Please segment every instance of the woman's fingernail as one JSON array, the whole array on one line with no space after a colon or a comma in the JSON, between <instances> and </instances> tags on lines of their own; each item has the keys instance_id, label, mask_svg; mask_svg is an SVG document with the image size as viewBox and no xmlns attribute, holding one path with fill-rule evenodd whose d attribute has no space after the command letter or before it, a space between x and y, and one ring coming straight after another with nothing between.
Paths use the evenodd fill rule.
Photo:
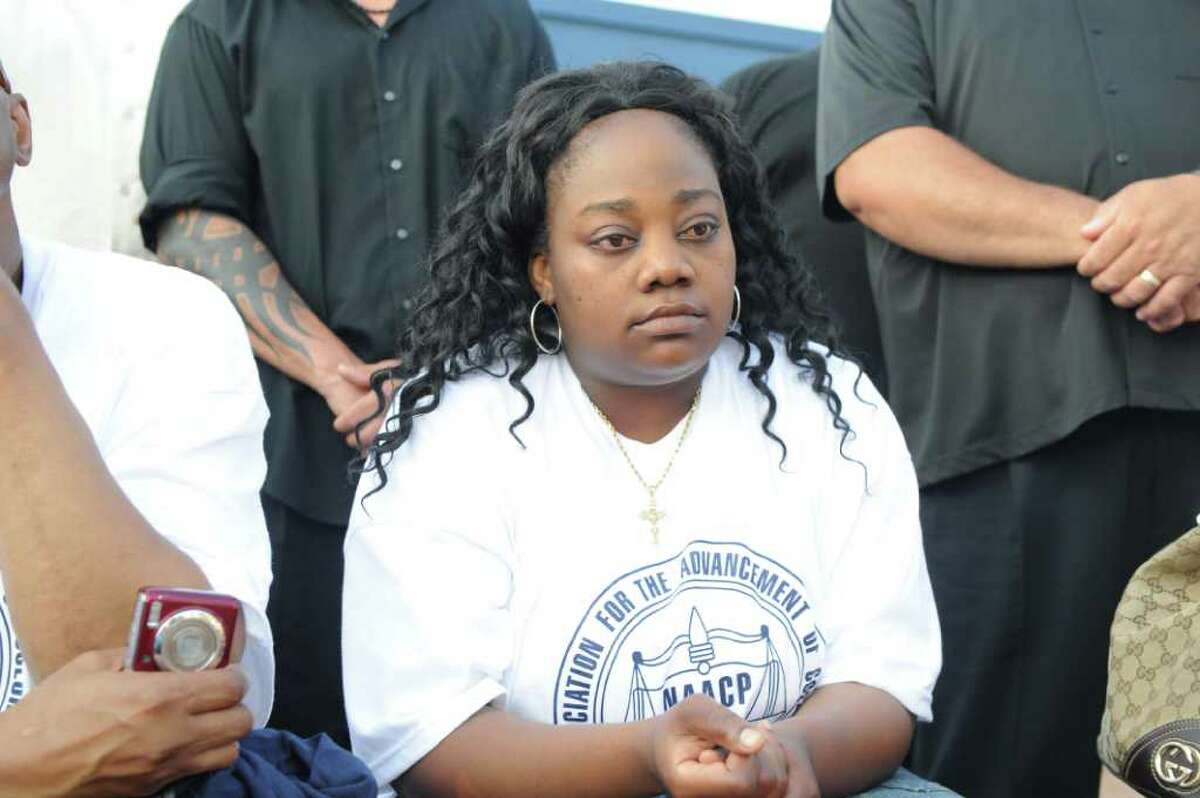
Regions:
<instances>
[{"instance_id":1,"label":"woman's fingernail","mask_svg":"<svg viewBox=\"0 0 1200 798\"><path fill-rule=\"evenodd\" d=\"M739 736L739 740L740 744L746 747L753 747L759 745L764 739L761 732L752 728L747 728L742 730Z\"/></svg>"}]
</instances>

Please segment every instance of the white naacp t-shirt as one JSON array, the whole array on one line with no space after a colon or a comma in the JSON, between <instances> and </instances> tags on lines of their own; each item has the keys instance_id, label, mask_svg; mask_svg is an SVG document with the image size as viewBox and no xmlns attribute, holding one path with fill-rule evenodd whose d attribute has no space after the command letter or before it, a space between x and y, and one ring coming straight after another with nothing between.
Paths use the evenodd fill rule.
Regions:
<instances>
[{"instance_id":1,"label":"white naacp t-shirt","mask_svg":"<svg viewBox=\"0 0 1200 798\"><path fill-rule=\"evenodd\" d=\"M842 453L830 411L777 344L768 382L779 404L771 429L788 444L788 456L760 429L767 403L738 368L741 346L727 338L709 363L691 430L658 494L661 539L656 546L644 519L647 497L564 357L542 357L524 381L537 402L532 415L511 437L508 425L524 411L524 402L505 379L476 374L445 388L440 407L415 421L412 435L387 464L388 483L363 502L380 481L370 472L361 480L346 539L343 634L345 696L354 751L368 763L382 785L398 777L482 706L493 703L529 720L559 724L624 722L658 715L693 693L705 693L750 720L786 718L817 686L853 681L886 690L919 719L930 720L931 691L940 667L940 634L922 547L915 473L896 420L873 386L848 362L830 359L834 384L854 434ZM656 480L683 430L648 446L624 442L648 480Z\"/></svg>"},{"instance_id":2,"label":"white naacp t-shirt","mask_svg":"<svg viewBox=\"0 0 1200 798\"><path fill-rule=\"evenodd\" d=\"M45 351L91 433L107 467L130 501L155 529L199 565L214 589L241 599L248 637L242 664L250 685L245 702L259 725L265 724L273 701L274 669L271 632L265 615L270 579L270 549L258 493L266 472L262 440L267 414L248 340L237 313L220 291L203 279L180 270L119 255L94 253L25 239L23 243L23 299ZM32 688L0 584L0 710L11 706Z\"/></svg>"}]
</instances>

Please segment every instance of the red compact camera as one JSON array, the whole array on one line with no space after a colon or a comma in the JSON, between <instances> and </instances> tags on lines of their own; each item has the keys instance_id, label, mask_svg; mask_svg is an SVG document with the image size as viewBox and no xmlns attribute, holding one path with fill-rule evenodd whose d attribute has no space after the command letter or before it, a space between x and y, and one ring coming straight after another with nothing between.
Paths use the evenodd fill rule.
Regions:
<instances>
[{"instance_id":1,"label":"red compact camera","mask_svg":"<svg viewBox=\"0 0 1200 798\"><path fill-rule=\"evenodd\" d=\"M221 668L228 665L240 614L240 602L232 596L208 591L154 587L143 587L138 593L126 656L125 669L137 671L196 671Z\"/></svg>"}]
</instances>

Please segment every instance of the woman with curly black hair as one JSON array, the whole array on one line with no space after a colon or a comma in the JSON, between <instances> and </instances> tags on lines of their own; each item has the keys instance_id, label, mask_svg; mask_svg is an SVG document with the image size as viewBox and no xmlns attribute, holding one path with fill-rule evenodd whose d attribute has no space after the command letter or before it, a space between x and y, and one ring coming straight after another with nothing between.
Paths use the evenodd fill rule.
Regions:
<instances>
[{"instance_id":1,"label":"woman with curly black hair","mask_svg":"<svg viewBox=\"0 0 1200 798\"><path fill-rule=\"evenodd\" d=\"M552 75L524 89L510 117L482 146L470 185L449 213L432 258L431 284L399 345L399 366L387 377L403 383L367 463L347 538L343 644L347 705L354 747L381 780L411 795L454 796L794 796L850 794L908 774L893 775L909 745L915 718L925 719L940 660L939 633L920 541L913 468L892 414L857 368L837 356L804 270L786 253L764 197L761 176L714 89L662 64L615 64Z\"/></svg>"}]
</instances>

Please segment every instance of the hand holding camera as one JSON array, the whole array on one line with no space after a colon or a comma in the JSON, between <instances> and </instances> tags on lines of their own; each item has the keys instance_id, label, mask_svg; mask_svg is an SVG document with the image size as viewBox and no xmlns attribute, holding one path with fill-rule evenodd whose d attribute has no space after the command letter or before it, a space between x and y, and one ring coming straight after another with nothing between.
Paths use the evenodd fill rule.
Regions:
<instances>
[{"instance_id":1,"label":"hand holding camera","mask_svg":"<svg viewBox=\"0 0 1200 798\"><path fill-rule=\"evenodd\" d=\"M228 668L240 617L240 604L231 597L208 592L146 588L139 592L128 648L82 654L32 689L23 701L0 716L0 798L59 798L63 796L149 796L182 777L231 766L238 754L237 741L252 731L253 717L241 703L247 689L246 677L237 668Z\"/></svg>"},{"instance_id":2,"label":"hand holding camera","mask_svg":"<svg viewBox=\"0 0 1200 798\"><path fill-rule=\"evenodd\" d=\"M250 712L240 704L246 690L246 679L237 668L198 672L131 673L120 670L124 654L120 649L82 654L33 689L24 700L0 716L5 745L0 753L0 796L30 798L150 795L182 777L227 767L238 757L237 741L250 732L253 722Z\"/></svg>"}]
</instances>

